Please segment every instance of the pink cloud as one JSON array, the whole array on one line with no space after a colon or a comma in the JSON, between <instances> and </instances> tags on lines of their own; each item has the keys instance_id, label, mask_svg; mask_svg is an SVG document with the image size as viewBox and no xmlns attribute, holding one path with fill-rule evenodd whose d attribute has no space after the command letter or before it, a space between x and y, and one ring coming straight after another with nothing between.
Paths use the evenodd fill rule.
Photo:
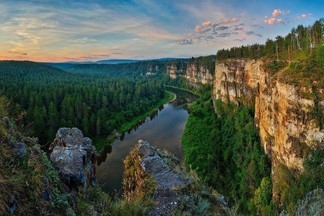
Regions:
<instances>
[{"instance_id":1,"label":"pink cloud","mask_svg":"<svg viewBox=\"0 0 324 216\"><path fill-rule=\"evenodd\" d=\"M266 19L263 21L269 25L272 25L277 23L278 24L282 24L284 23L282 17L283 16L291 11L288 10L274 9L271 15L271 17L267 16L263 17Z\"/></svg>"},{"instance_id":2,"label":"pink cloud","mask_svg":"<svg viewBox=\"0 0 324 216\"><path fill-rule=\"evenodd\" d=\"M273 25L275 22L276 20L273 16L272 18L266 19L263 21L269 25Z\"/></svg>"},{"instance_id":3,"label":"pink cloud","mask_svg":"<svg viewBox=\"0 0 324 216\"><path fill-rule=\"evenodd\" d=\"M227 20L227 23L234 23L239 21L239 19L234 17L235 18L231 18Z\"/></svg>"},{"instance_id":4,"label":"pink cloud","mask_svg":"<svg viewBox=\"0 0 324 216\"><path fill-rule=\"evenodd\" d=\"M211 26L211 22L209 21L205 21L207 22L203 22L201 25L204 27L206 27Z\"/></svg>"},{"instance_id":5,"label":"pink cloud","mask_svg":"<svg viewBox=\"0 0 324 216\"><path fill-rule=\"evenodd\" d=\"M195 28L195 32L201 32L201 31L203 27L201 25L197 25Z\"/></svg>"},{"instance_id":6,"label":"pink cloud","mask_svg":"<svg viewBox=\"0 0 324 216\"><path fill-rule=\"evenodd\" d=\"M206 21L202 23L201 24L196 26L195 28L195 32L199 33L203 31L205 28L210 27L212 23L210 21Z\"/></svg>"},{"instance_id":7,"label":"pink cloud","mask_svg":"<svg viewBox=\"0 0 324 216\"><path fill-rule=\"evenodd\" d=\"M272 16L275 17L282 13L280 9L276 9L272 12Z\"/></svg>"}]
</instances>

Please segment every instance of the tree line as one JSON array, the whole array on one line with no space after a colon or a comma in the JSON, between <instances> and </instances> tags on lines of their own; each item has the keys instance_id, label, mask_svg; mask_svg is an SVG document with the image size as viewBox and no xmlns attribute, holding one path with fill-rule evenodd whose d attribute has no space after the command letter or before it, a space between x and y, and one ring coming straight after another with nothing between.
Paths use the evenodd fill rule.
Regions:
<instances>
[{"instance_id":1,"label":"tree line","mask_svg":"<svg viewBox=\"0 0 324 216\"><path fill-rule=\"evenodd\" d=\"M146 111L164 97L164 91L161 82L157 79L141 78L113 77L108 77L89 75L71 74L45 64L30 62L0 61L0 91L4 95L14 104L19 104L22 111L26 111L27 122L32 122L30 127L34 136L38 137L43 145L44 144L51 141L59 127L79 127L86 135L91 137L108 135L124 123Z\"/></svg>"},{"instance_id":2,"label":"tree line","mask_svg":"<svg viewBox=\"0 0 324 216\"><path fill-rule=\"evenodd\" d=\"M299 56L296 56L296 52L302 52L306 54L312 54L316 48L323 44L324 40L324 18L316 21L313 25L309 26L298 25L297 28L293 28L290 33L285 36L277 36L274 40L268 39L265 44L256 44L219 50L217 53L217 60L220 60L230 58L254 58L269 57L274 58L277 60L286 61L290 61Z\"/></svg>"}]
</instances>

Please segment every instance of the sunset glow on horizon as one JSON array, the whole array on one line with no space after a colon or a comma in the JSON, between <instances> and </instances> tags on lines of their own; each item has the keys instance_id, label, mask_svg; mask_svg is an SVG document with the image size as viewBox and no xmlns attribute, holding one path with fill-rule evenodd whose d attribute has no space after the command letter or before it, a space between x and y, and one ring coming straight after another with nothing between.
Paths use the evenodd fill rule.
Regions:
<instances>
[{"instance_id":1,"label":"sunset glow on horizon","mask_svg":"<svg viewBox=\"0 0 324 216\"><path fill-rule=\"evenodd\" d=\"M284 35L299 24L308 25L313 24L315 20L323 18L324 5L322 0L307 1L303 0L290 1L286 0L281 1L241 0L214 1L210 0L203 1L185 0L174 1L168 0L163 1L135 0L113 0L109 1L99 0L94 1L76 0L67 1L33 0L0 1L0 60L29 60L43 62L92 61L107 59L148 59L168 57L187 57L214 54L220 49L248 44L265 42L267 38L274 38L278 35Z\"/></svg>"}]
</instances>

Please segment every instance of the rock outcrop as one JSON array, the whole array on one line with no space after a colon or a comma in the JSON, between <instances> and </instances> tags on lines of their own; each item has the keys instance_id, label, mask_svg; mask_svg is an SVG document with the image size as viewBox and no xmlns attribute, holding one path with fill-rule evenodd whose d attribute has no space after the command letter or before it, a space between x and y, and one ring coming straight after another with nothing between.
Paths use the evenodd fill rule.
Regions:
<instances>
[{"instance_id":1,"label":"rock outcrop","mask_svg":"<svg viewBox=\"0 0 324 216\"><path fill-rule=\"evenodd\" d=\"M92 144L92 140L88 137L84 137L82 131L76 128L60 128L57 132L56 137L52 145L53 150L50 156L51 161L59 172L62 181L70 188L75 188L80 186L93 185L96 183L95 173L96 159L96 150Z\"/></svg>"},{"instance_id":2,"label":"rock outcrop","mask_svg":"<svg viewBox=\"0 0 324 216\"><path fill-rule=\"evenodd\" d=\"M255 124L259 128L260 136L265 151L272 159L272 166L283 164L289 168L297 169L303 172L303 160L307 155L309 149L324 148L324 130L319 127L314 116L313 111L315 104L314 99L305 97L306 93L312 93L312 89L307 87L297 86L285 83L279 81L276 76L271 76L265 68L265 60L249 60L245 59L233 60L234 59L216 64L215 78L213 94L214 99L220 99L226 102L230 101L235 103L248 102L255 105ZM323 89L317 89L317 94L323 94ZM323 100L320 104L324 104Z\"/></svg>"},{"instance_id":3,"label":"rock outcrop","mask_svg":"<svg viewBox=\"0 0 324 216\"><path fill-rule=\"evenodd\" d=\"M183 68L181 67L178 68L178 67L176 63L170 63L172 64L168 65L167 64L166 73L171 79L175 79L181 76L183 76Z\"/></svg>"},{"instance_id":4,"label":"rock outcrop","mask_svg":"<svg viewBox=\"0 0 324 216\"><path fill-rule=\"evenodd\" d=\"M157 153L156 149L147 142L148 141L139 140L137 148L138 148L139 153L141 156L141 165L144 171L153 176L158 188L164 188L181 187L185 186L188 182L185 178L178 173L174 172L163 160Z\"/></svg>"},{"instance_id":5,"label":"rock outcrop","mask_svg":"<svg viewBox=\"0 0 324 216\"><path fill-rule=\"evenodd\" d=\"M128 198L133 195L134 196L138 195L143 189L147 190L147 186L140 182L147 182L147 181L140 179L139 176L145 177L147 179L151 179L147 176L150 176L153 178L155 185L151 195L153 200L154 206L150 208L149 215L157 215L161 216L166 215L175 215L177 212L186 215L195 215L200 211L207 214L211 212L215 215L227 215L228 213L224 197L220 195L216 197L208 193L198 186L199 188L194 189L198 184L186 174L179 171L175 171L174 167L166 161L166 155L164 155L146 141L139 140L134 150L130 153L131 157L132 166L125 170L126 176L123 183L127 185L126 188L131 189L133 193L128 193L124 191ZM199 208L197 203L202 201L211 202L210 207L203 210ZM170 155L168 160L179 162L177 159ZM141 171L135 171L138 161L140 166ZM134 178L138 178L136 181L140 183L133 184ZM128 162L124 162L125 166L129 165ZM146 200L149 195L145 194ZM137 187L143 188L139 191ZM126 182L130 180L129 184Z\"/></svg>"},{"instance_id":6,"label":"rock outcrop","mask_svg":"<svg viewBox=\"0 0 324 216\"><path fill-rule=\"evenodd\" d=\"M138 141L137 148L141 157L141 166L145 172L153 176L155 182L157 187L153 195L153 199L157 201L157 205L151 209L150 215L172 215L172 213L177 206L178 199L178 195L174 189L177 188L186 186L189 182L179 173L174 172L163 160L157 153L156 149L147 142L140 140Z\"/></svg>"},{"instance_id":7,"label":"rock outcrop","mask_svg":"<svg viewBox=\"0 0 324 216\"><path fill-rule=\"evenodd\" d=\"M175 79L180 77L184 77L187 80L192 84L213 84L213 80L214 78L213 74L214 70L214 61L209 61L208 57L200 57L198 58L193 58L188 61L189 62L183 63L179 63L173 62L166 67L166 73L171 79Z\"/></svg>"},{"instance_id":8,"label":"rock outcrop","mask_svg":"<svg viewBox=\"0 0 324 216\"><path fill-rule=\"evenodd\" d=\"M197 63L193 62L189 62L187 66L185 77L189 82L194 83L208 84L212 84L213 80L213 76L210 70L203 65L202 64L200 65Z\"/></svg>"},{"instance_id":9,"label":"rock outcrop","mask_svg":"<svg viewBox=\"0 0 324 216\"><path fill-rule=\"evenodd\" d=\"M315 189L315 190L308 193L304 199L299 201L297 205L296 214L297 215L324 215L324 191L321 189Z\"/></svg>"}]
</instances>

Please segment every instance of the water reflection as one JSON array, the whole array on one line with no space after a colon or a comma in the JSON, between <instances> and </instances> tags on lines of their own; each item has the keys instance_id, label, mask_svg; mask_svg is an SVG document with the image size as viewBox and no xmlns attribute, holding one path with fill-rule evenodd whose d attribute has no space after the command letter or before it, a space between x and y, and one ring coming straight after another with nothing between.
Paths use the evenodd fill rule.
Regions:
<instances>
[{"instance_id":1,"label":"water reflection","mask_svg":"<svg viewBox=\"0 0 324 216\"><path fill-rule=\"evenodd\" d=\"M184 105L191 102L196 99L196 96L183 90L176 90L172 89L172 92L175 92L177 96L176 100L166 104L161 107L155 112L137 125L128 133L124 134L109 147L105 148L102 154L98 159L98 164L100 164L97 169L97 178L99 183L106 192L112 193L120 191L122 185L123 165L123 161L124 159L140 138L141 139L146 140L158 148L167 150L172 153L182 161L183 161L183 154L181 146L181 139L186 121L188 117L188 113Z\"/></svg>"}]
</instances>

